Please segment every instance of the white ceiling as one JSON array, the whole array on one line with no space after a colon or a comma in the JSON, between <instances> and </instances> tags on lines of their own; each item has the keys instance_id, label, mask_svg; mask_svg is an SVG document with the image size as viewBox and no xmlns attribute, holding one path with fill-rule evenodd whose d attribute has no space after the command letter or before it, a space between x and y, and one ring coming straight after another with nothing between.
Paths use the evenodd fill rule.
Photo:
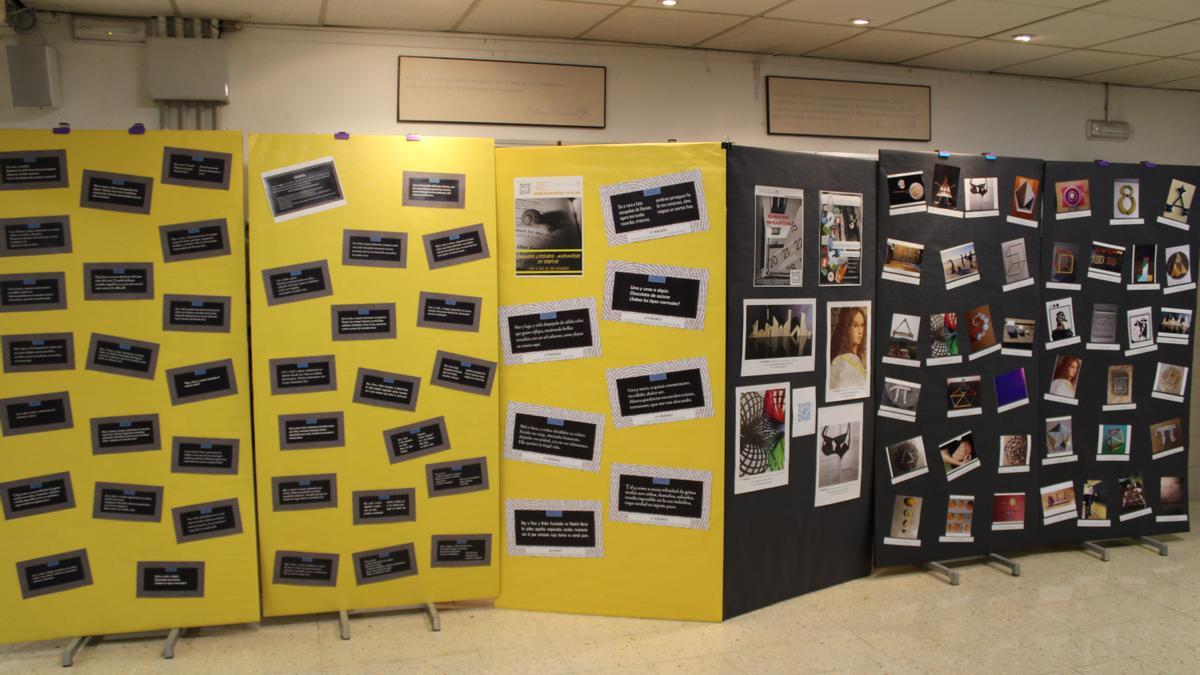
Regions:
<instances>
[{"instance_id":1,"label":"white ceiling","mask_svg":"<svg viewBox=\"0 0 1200 675\"><path fill-rule=\"evenodd\" d=\"M86 13L143 16L175 15L251 22L443 31L564 38L806 56L982 72L994 72L1200 91L1200 0L678 0L676 7L663 7L658 0L26 0L39 9ZM1016 33L1031 33L1035 38L1025 45L1011 40ZM850 25L855 17L871 18L867 29Z\"/></svg>"}]
</instances>

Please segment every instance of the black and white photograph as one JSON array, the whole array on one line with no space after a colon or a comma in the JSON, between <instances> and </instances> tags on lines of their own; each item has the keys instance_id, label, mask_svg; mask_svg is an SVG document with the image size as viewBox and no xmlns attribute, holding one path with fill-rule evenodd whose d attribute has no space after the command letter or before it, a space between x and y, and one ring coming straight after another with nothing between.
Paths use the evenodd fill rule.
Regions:
<instances>
[{"instance_id":1,"label":"black and white photograph","mask_svg":"<svg viewBox=\"0 0 1200 675\"><path fill-rule=\"evenodd\" d=\"M917 418L921 387L920 383L907 381L889 377L884 377L882 397L878 410L878 415L908 422L915 422Z\"/></svg>"},{"instance_id":2,"label":"black and white photograph","mask_svg":"<svg viewBox=\"0 0 1200 675\"><path fill-rule=\"evenodd\" d=\"M1026 251L1026 244L1024 238L1018 238L1001 243L1001 253L1005 275L1005 282L1001 289L1006 292L1033 285L1035 281L1031 274Z\"/></svg>"},{"instance_id":3,"label":"black and white photograph","mask_svg":"<svg viewBox=\"0 0 1200 675\"><path fill-rule=\"evenodd\" d=\"M1118 341L1119 309L1116 304L1106 303L1094 303L1092 307L1091 325L1088 343L1085 346L1087 350L1116 351L1120 349Z\"/></svg>"},{"instance_id":4,"label":"black and white photograph","mask_svg":"<svg viewBox=\"0 0 1200 675\"><path fill-rule=\"evenodd\" d=\"M1124 353L1129 356L1155 351L1157 347L1155 340L1153 321L1153 306L1147 306L1139 308L1128 309L1126 313L1127 347Z\"/></svg>"},{"instance_id":5,"label":"black and white photograph","mask_svg":"<svg viewBox=\"0 0 1200 675\"><path fill-rule=\"evenodd\" d=\"M1187 345L1190 339L1193 317L1193 309L1162 307L1160 311L1160 318L1157 331L1157 342L1166 344Z\"/></svg>"},{"instance_id":6,"label":"black and white photograph","mask_svg":"<svg viewBox=\"0 0 1200 675\"><path fill-rule=\"evenodd\" d=\"M997 177L965 177L963 181L963 193L966 197L965 212L965 218L999 217L998 182Z\"/></svg>"},{"instance_id":7,"label":"black and white photograph","mask_svg":"<svg viewBox=\"0 0 1200 675\"><path fill-rule=\"evenodd\" d=\"M1050 340L1046 345L1046 349L1050 350L1082 342L1077 330L1074 317L1073 298L1067 297L1056 300L1050 300L1046 302L1046 315Z\"/></svg>"},{"instance_id":8,"label":"black and white photograph","mask_svg":"<svg viewBox=\"0 0 1200 675\"><path fill-rule=\"evenodd\" d=\"M817 414L817 437L816 470L814 506L818 507L858 499L862 492L863 402L818 408Z\"/></svg>"},{"instance_id":9,"label":"black and white photograph","mask_svg":"<svg viewBox=\"0 0 1200 675\"><path fill-rule=\"evenodd\" d=\"M814 345L816 341L816 300L812 298L781 299L747 299L743 301L743 344L741 364L741 376L770 375L784 373L811 372L814 368Z\"/></svg>"},{"instance_id":10,"label":"black and white photograph","mask_svg":"<svg viewBox=\"0 0 1200 675\"><path fill-rule=\"evenodd\" d=\"M889 470L892 484L897 484L928 473L929 469L923 439L920 435L885 446L885 450L887 454Z\"/></svg>"},{"instance_id":11,"label":"black and white photograph","mask_svg":"<svg viewBox=\"0 0 1200 675\"><path fill-rule=\"evenodd\" d=\"M514 238L515 274L519 277L569 277L583 275L583 180L581 176L514 178Z\"/></svg>"},{"instance_id":12,"label":"black and white photograph","mask_svg":"<svg viewBox=\"0 0 1200 675\"><path fill-rule=\"evenodd\" d=\"M756 185L754 189L755 237L754 286L803 287L804 237L804 190L797 189Z\"/></svg>"}]
</instances>

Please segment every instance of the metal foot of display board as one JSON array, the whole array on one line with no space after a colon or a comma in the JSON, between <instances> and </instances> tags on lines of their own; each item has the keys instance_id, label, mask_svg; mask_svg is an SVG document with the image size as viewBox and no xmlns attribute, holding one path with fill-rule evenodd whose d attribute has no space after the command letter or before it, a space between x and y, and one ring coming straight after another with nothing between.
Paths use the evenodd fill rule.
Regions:
<instances>
[{"instance_id":1,"label":"metal foot of display board","mask_svg":"<svg viewBox=\"0 0 1200 675\"><path fill-rule=\"evenodd\" d=\"M68 645L64 649L61 654L61 663L62 667L71 667L77 655L86 644L88 637L84 636L80 636L72 639Z\"/></svg>"},{"instance_id":2,"label":"metal foot of display board","mask_svg":"<svg viewBox=\"0 0 1200 675\"><path fill-rule=\"evenodd\" d=\"M1168 544L1148 536L1140 536L1137 540L1142 543L1150 546L1156 549L1161 556L1168 556Z\"/></svg>"},{"instance_id":3,"label":"metal foot of display board","mask_svg":"<svg viewBox=\"0 0 1200 675\"><path fill-rule=\"evenodd\" d=\"M171 628L164 641L162 655L164 659L173 659L175 654L175 647L179 639L182 637L184 628Z\"/></svg>"},{"instance_id":4,"label":"metal foot of display board","mask_svg":"<svg viewBox=\"0 0 1200 675\"><path fill-rule=\"evenodd\" d=\"M432 632L441 632L440 614L435 603L426 603L422 605L414 605L398 606L360 610L339 610L339 623L342 640L350 640L350 615L358 615L388 612L423 611L429 616Z\"/></svg>"},{"instance_id":5,"label":"metal foot of display board","mask_svg":"<svg viewBox=\"0 0 1200 675\"><path fill-rule=\"evenodd\" d=\"M1021 568L1020 563L997 554L993 553L986 554L988 562L995 562L1008 568L1012 576L1017 577L1021 575Z\"/></svg>"},{"instance_id":6,"label":"metal foot of display board","mask_svg":"<svg viewBox=\"0 0 1200 675\"><path fill-rule=\"evenodd\" d=\"M1109 562L1111 558L1108 549L1092 541L1085 541L1080 544L1085 550L1094 553L1098 555L1101 561L1105 562Z\"/></svg>"},{"instance_id":7,"label":"metal foot of display board","mask_svg":"<svg viewBox=\"0 0 1200 675\"><path fill-rule=\"evenodd\" d=\"M933 573L946 576L951 586L956 586L960 585L960 575L958 571L953 570L938 562L925 562L920 565Z\"/></svg>"}]
</instances>

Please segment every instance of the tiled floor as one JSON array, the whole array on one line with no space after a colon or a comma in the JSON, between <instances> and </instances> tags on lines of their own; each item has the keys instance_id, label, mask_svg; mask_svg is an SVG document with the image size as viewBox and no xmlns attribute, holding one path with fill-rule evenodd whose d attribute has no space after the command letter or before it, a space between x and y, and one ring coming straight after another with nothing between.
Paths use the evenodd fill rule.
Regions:
<instances>
[{"instance_id":1,"label":"tiled floor","mask_svg":"<svg viewBox=\"0 0 1200 675\"><path fill-rule=\"evenodd\" d=\"M471 605L450 606L442 612L443 632L431 633L424 614L400 613L353 617L353 640L340 641L335 616L301 617L248 625L190 631L169 663L158 657L161 639L105 640L86 648L72 670L87 673L183 673L318 672L332 673L511 672L577 672L762 673L791 672L1184 673L1200 672L1200 534L1163 538L1172 547L1167 558L1136 544L1115 546L1109 563L1074 548L1015 556L1024 569L1017 579L998 567L975 564L959 567L963 582L958 588L915 568L897 569L785 602L721 624L709 624L531 613ZM0 646L0 672L64 672L56 663L64 641Z\"/></svg>"}]
</instances>

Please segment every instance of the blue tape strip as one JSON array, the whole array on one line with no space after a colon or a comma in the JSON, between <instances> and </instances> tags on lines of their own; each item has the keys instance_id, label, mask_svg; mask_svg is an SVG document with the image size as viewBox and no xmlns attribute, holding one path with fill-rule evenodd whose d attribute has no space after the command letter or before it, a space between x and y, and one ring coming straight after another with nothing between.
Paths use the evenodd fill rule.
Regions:
<instances>
[{"instance_id":1,"label":"blue tape strip","mask_svg":"<svg viewBox=\"0 0 1200 675\"><path fill-rule=\"evenodd\" d=\"M198 369L194 371L193 372L194 376L202 376L206 375L207 371L207 369Z\"/></svg>"},{"instance_id":2,"label":"blue tape strip","mask_svg":"<svg viewBox=\"0 0 1200 675\"><path fill-rule=\"evenodd\" d=\"M43 487L43 483L39 482L37 482L30 484L29 488L34 489L40 489Z\"/></svg>"},{"instance_id":3,"label":"blue tape strip","mask_svg":"<svg viewBox=\"0 0 1200 675\"><path fill-rule=\"evenodd\" d=\"M387 377L382 379L383 383L390 385L395 383L395 382L394 378Z\"/></svg>"},{"instance_id":4,"label":"blue tape strip","mask_svg":"<svg viewBox=\"0 0 1200 675\"><path fill-rule=\"evenodd\" d=\"M45 341L40 339L36 339L31 341L32 346L43 346L45 342Z\"/></svg>"},{"instance_id":5,"label":"blue tape strip","mask_svg":"<svg viewBox=\"0 0 1200 675\"><path fill-rule=\"evenodd\" d=\"M557 318L557 312L544 312L539 314L539 319L544 321L549 320L553 320Z\"/></svg>"},{"instance_id":6,"label":"blue tape strip","mask_svg":"<svg viewBox=\"0 0 1200 675\"><path fill-rule=\"evenodd\" d=\"M125 351L131 350L132 346L128 343L118 343L118 348L121 350L127 350Z\"/></svg>"},{"instance_id":7,"label":"blue tape strip","mask_svg":"<svg viewBox=\"0 0 1200 675\"><path fill-rule=\"evenodd\" d=\"M201 515L208 515L212 513L212 509L210 508L203 508L199 511Z\"/></svg>"},{"instance_id":8,"label":"blue tape strip","mask_svg":"<svg viewBox=\"0 0 1200 675\"><path fill-rule=\"evenodd\" d=\"M369 315L370 311L371 310L365 309L359 309L356 313L360 316L365 316Z\"/></svg>"},{"instance_id":9,"label":"blue tape strip","mask_svg":"<svg viewBox=\"0 0 1200 675\"><path fill-rule=\"evenodd\" d=\"M132 426L132 422L128 421L123 421L119 422L119 427L122 428L128 428Z\"/></svg>"},{"instance_id":10,"label":"blue tape strip","mask_svg":"<svg viewBox=\"0 0 1200 675\"><path fill-rule=\"evenodd\" d=\"M208 443L200 443L199 446L202 449L212 449L213 445L214 444Z\"/></svg>"},{"instance_id":11,"label":"blue tape strip","mask_svg":"<svg viewBox=\"0 0 1200 675\"><path fill-rule=\"evenodd\" d=\"M373 243L378 243L382 241L382 238L378 236L371 236L370 238L369 236L369 241Z\"/></svg>"},{"instance_id":12,"label":"blue tape strip","mask_svg":"<svg viewBox=\"0 0 1200 675\"><path fill-rule=\"evenodd\" d=\"M302 480L298 482L299 486L303 487L307 487L311 485L311 481L307 480Z\"/></svg>"},{"instance_id":13,"label":"blue tape strip","mask_svg":"<svg viewBox=\"0 0 1200 675\"><path fill-rule=\"evenodd\" d=\"M667 375L662 373L650 374L648 380L652 382L664 381L667 379Z\"/></svg>"},{"instance_id":14,"label":"blue tape strip","mask_svg":"<svg viewBox=\"0 0 1200 675\"><path fill-rule=\"evenodd\" d=\"M666 283L666 277L659 275L647 275L647 281L651 283L661 284Z\"/></svg>"},{"instance_id":15,"label":"blue tape strip","mask_svg":"<svg viewBox=\"0 0 1200 675\"><path fill-rule=\"evenodd\" d=\"M43 403L42 401L31 401L26 404L30 408L34 408L41 407Z\"/></svg>"},{"instance_id":16,"label":"blue tape strip","mask_svg":"<svg viewBox=\"0 0 1200 675\"><path fill-rule=\"evenodd\" d=\"M551 518L559 518L563 517L563 512L560 510L545 510L545 516Z\"/></svg>"},{"instance_id":17,"label":"blue tape strip","mask_svg":"<svg viewBox=\"0 0 1200 675\"><path fill-rule=\"evenodd\" d=\"M565 425L565 420L558 418L547 418L547 424L554 426L560 426L560 427Z\"/></svg>"},{"instance_id":18,"label":"blue tape strip","mask_svg":"<svg viewBox=\"0 0 1200 675\"><path fill-rule=\"evenodd\" d=\"M447 306L455 306L457 305L457 301L453 300L447 300L443 303Z\"/></svg>"},{"instance_id":19,"label":"blue tape strip","mask_svg":"<svg viewBox=\"0 0 1200 675\"><path fill-rule=\"evenodd\" d=\"M671 482L670 478L654 477L652 479L652 484L657 485L665 486L669 486Z\"/></svg>"},{"instance_id":20,"label":"blue tape strip","mask_svg":"<svg viewBox=\"0 0 1200 675\"><path fill-rule=\"evenodd\" d=\"M198 155L193 155L192 157L192 161L196 162L200 162L204 161L205 157Z\"/></svg>"},{"instance_id":21,"label":"blue tape strip","mask_svg":"<svg viewBox=\"0 0 1200 675\"><path fill-rule=\"evenodd\" d=\"M40 229L42 224L38 223L30 223L28 224L27 225L27 229Z\"/></svg>"},{"instance_id":22,"label":"blue tape strip","mask_svg":"<svg viewBox=\"0 0 1200 675\"><path fill-rule=\"evenodd\" d=\"M461 235L457 234L453 234L449 236L449 240L451 241L455 241L461 238Z\"/></svg>"},{"instance_id":23,"label":"blue tape strip","mask_svg":"<svg viewBox=\"0 0 1200 675\"><path fill-rule=\"evenodd\" d=\"M204 303L203 301L197 301L195 300L190 303L192 307L201 307L205 304Z\"/></svg>"},{"instance_id":24,"label":"blue tape strip","mask_svg":"<svg viewBox=\"0 0 1200 675\"><path fill-rule=\"evenodd\" d=\"M298 362L296 365L298 369L306 369L310 366L308 362Z\"/></svg>"},{"instance_id":25,"label":"blue tape strip","mask_svg":"<svg viewBox=\"0 0 1200 675\"><path fill-rule=\"evenodd\" d=\"M648 197L661 195L661 188L651 188L643 190L643 196Z\"/></svg>"},{"instance_id":26,"label":"blue tape strip","mask_svg":"<svg viewBox=\"0 0 1200 675\"><path fill-rule=\"evenodd\" d=\"M189 227L186 231L190 234L195 234L199 232L201 228L193 227Z\"/></svg>"}]
</instances>

